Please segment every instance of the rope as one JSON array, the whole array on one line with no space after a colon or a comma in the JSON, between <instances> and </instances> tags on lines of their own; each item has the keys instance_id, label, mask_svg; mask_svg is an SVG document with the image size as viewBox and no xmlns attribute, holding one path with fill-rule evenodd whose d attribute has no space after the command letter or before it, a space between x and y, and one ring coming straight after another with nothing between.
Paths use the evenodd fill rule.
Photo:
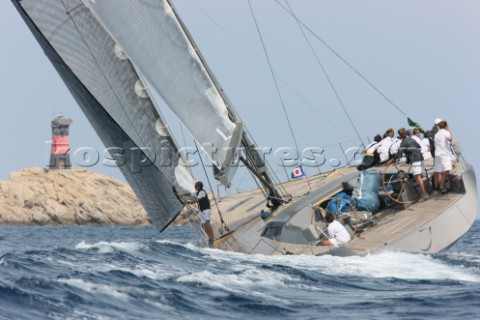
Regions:
<instances>
[{"instance_id":1,"label":"rope","mask_svg":"<svg viewBox=\"0 0 480 320\"><path fill-rule=\"evenodd\" d=\"M251 4L251 0L248 1L248 2L257 30L262 46L264 52L267 60L272 77L276 88L277 93L279 97L283 110L284 111L289 128L295 145L296 146L297 154L300 155L298 144L294 134L292 126L286 110L285 104L281 95L277 80L275 74L274 74L271 62L262 36Z\"/></svg>"},{"instance_id":2,"label":"rope","mask_svg":"<svg viewBox=\"0 0 480 320\"><path fill-rule=\"evenodd\" d=\"M290 11L277 0L274 1L296 20L300 24L307 30L316 38L327 48L334 54L343 62L354 72L372 88L389 103L398 111L407 118L407 114L403 111L391 100L364 76L329 45L322 39L313 31L301 21Z\"/></svg>"},{"instance_id":3,"label":"rope","mask_svg":"<svg viewBox=\"0 0 480 320\"><path fill-rule=\"evenodd\" d=\"M210 188L210 190L213 190L211 182L209 177L206 171L202 156L201 155L200 151L197 144L195 140L194 139L194 143L196 148L199 155L200 161L201 161L203 170ZM221 222L222 225L226 231L229 231L230 230L224 221L216 198L214 194L214 192L212 192L212 197L214 200L216 208L217 206L217 211L219 215Z\"/></svg>"},{"instance_id":4,"label":"rope","mask_svg":"<svg viewBox=\"0 0 480 320\"><path fill-rule=\"evenodd\" d=\"M311 43L307 37L303 28L298 19L291 8L287 0L284 1L287 5L290 13L297 23L298 26L310 49L321 69L331 88L340 104L350 123L358 137L361 141L361 137L349 113L346 108L344 103L340 97L331 79L328 75L326 70L315 51Z\"/></svg>"},{"instance_id":5,"label":"rope","mask_svg":"<svg viewBox=\"0 0 480 320\"><path fill-rule=\"evenodd\" d=\"M195 219L195 217L197 210L196 210L190 205L186 205L186 209L187 209L186 215L190 223L195 234L195 237L198 244L202 244L203 247L206 247L207 245L202 228L198 222L198 219Z\"/></svg>"},{"instance_id":6,"label":"rope","mask_svg":"<svg viewBox=\"0 0 480 320\"><path fill-rule=\"evenodd\" d=\"M262 67L267 68L263 62L253 53L244 45L241 43L230 33L209 15L196 4L191 0L187 1L193 6L219 29L226 35L236 44L255 60L258 64L259 63ZM348 135L338 126L319 110L308 101L284 79L277 75L277 79L278 79L294 94L299 98L310 108L315 112L320 115L321 119L328 123L328 124L344 137L348 137Z\"/></svg>"},{"instance_id":7,"label":"rope","mask_svg":"<svg viewBox=\"0 0 480 320\"><path fill-rule=\"evenodd\" d=\"M183 124L180 122L179 121L180 127L180 129L183 142L185 148L187 148L187 146L184 132L183 128ZM186 158L185 156L185 161L188 165L188 169L190 173L191 177L193 181L191 182L193 183L195 182L195 178L193 174L192 167L188 162L187 156Z\"/></svg>"}]
</instances>

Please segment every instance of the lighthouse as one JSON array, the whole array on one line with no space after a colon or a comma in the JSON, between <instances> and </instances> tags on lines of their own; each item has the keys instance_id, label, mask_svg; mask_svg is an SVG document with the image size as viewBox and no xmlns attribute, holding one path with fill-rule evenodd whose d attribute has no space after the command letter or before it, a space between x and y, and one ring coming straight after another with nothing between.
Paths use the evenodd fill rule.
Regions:
<instances>
[{"instance_id":1,"label":"lighthouse","mask_svg":"<svg viewBox=\"0 0 480 320\"><path fill-rule=\"evenodd\" d=\"M52 132L52 142L49 169L71 169L70 157L69 152L70 152L69 139L69 126L73 120L64 118L61 113L51 122Z\"/></svg>"}]
</instances>

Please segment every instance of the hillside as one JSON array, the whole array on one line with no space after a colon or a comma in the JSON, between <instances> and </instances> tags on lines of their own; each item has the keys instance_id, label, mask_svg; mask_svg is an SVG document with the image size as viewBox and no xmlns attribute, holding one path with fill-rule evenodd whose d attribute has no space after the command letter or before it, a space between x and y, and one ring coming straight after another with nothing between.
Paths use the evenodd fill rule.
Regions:
<instances>
[{"instance_id":1,"label":"hillside","mask_svg":"<svg viewBox=\"0 0 480 320\"><path fill-rule=\"evenodd\" d=\"M0 181L0 225L151 225L146 213L129 186L110 177L78 168L67 170L48 170L40 168L27 168L11 174L8 180Z\"/></svg>"}]
</instances>

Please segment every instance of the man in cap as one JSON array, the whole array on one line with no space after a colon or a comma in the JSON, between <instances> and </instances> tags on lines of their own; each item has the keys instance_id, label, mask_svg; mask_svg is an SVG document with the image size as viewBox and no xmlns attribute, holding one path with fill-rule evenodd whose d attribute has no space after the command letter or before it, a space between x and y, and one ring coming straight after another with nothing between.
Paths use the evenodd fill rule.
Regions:
<instances>
[{"instance_id":1,"label":"man in cap","mask_svg":"<svg viewBox=\"0 0 480 320\"><path fill-rule=\"evenodd\" d=\"M432 133L430 135L432 138L433 139L435 135L439 130L439 126L438 128L439 123L443 121L443 119L438 118L434 120L434 124L430 132Z\"/></svg>"},{"instance_id":2,"label":"man in cap","mask_svg":"<svg viewBox=\"0 0 480 320\"><path fill-rule=\"evenodd\" d=\"M435 136L434 143L435 141L435 181L437 186L440 190L441 194L445 194L449 191L445 187L445 181L448 176L453 164L455 157L451 150L451 145L452 137L449 126L446 121L442 121L438 124L439 130Z\"/></svg>"}]
</instances>

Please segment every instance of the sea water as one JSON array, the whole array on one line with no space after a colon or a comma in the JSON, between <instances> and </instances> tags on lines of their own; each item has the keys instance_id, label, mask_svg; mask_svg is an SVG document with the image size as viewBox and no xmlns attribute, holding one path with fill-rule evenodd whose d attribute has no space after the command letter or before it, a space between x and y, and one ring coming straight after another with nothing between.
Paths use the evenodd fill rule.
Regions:
<instances>
[{"instance_id":1,"label":"sea water","mask_svg":"<svg viewBox=\"0 0 480 320\"><path fill-rule=\"evenodd\" d=\"M0 319L243 319L480 319L480 221L477 220L469 232L447 251L435 254L418 254L390 252L359 257L270 256L241 254L196 246L192 230L187 227L172 227L162 234L152 227L0 227Z\"/></svg>"}]
</instances>

